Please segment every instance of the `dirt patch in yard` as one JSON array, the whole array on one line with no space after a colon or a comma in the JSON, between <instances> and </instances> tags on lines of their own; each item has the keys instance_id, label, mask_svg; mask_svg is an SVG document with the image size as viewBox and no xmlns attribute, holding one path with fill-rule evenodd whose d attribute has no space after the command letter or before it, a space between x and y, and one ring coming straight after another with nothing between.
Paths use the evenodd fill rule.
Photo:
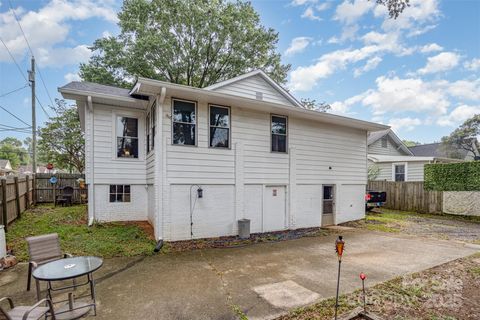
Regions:
<instances>
[{"instance_id":1,"label":"dirt patch in yard","mask_svg":"<svg viewBox=\"0 0 480 320\"><path fill-rule=\"evenodd\" d=\"M417 273L394 279L377 285L371 288L367 288L367 310L380 316L384 319L405 320L461 320L480 319L480 259L480 253L472 256L454 261ZM280 320L331 319L333 315L335 299L328 299L311 306L294 310L290 314L277 318ZM362 299L362 291L356 291L351 294L341 296L340 303L340 313L347 313L361 305Z\"/></svg>"},{"instance_id":2,"label":"dirt patch in yard","mask_svg":"<svg viewBox=\"0 0 480 320\"><path fill-rule=\"evenodd\" d=\"M476 217L469 217L446 215L436 215L406 212L383 209L378 209L367 214L366 219L358 221L346 223L345 225L355 227L365 228L371 230L398 233L398 232L420 236L432 237L440 239L470 242L480 244L480 218Z\"/></svg>"},{"instance_id":3,"label":"dirt patch in yard","mask_svg":"<svg viewBox=\"0 0 480 320\"><path fill-rule=\"evenodd\" d=\"M217 248L226 248L246 246L257 243L275 242L296 239L306 237L314 237L327 235L335 231L318 228L305 228L301 229L265 233L251 234L250 238L246 239L242 239L237 236L227 236L223 237L188 240L171 242L167 242L162 249L162 253L180 252L198 249Z\"/></svg>"}]
</instances>

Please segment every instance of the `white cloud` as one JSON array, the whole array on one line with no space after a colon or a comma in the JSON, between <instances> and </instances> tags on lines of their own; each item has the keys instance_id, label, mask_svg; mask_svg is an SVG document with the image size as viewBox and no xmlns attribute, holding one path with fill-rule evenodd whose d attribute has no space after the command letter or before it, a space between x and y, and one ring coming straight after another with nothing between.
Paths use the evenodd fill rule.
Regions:
<instances>
[{"instance_id":1,"label":"white cloud","mask_svg":"<svg viewBox=\"0 0 480 320\"><path fill-rule=\"evenodd\" d=\"M79 77L78 73L69 73L65 74L64 79L67 81L65 82L79 81L81 80L80 75Z\"/></svg>"},{"instance_id":2,"label":"white cloud","mask_svg":"<svg viewBox=\"0 0 480 320\"><path fill-rule=\"evenodd\" d=\"M437 124L441 126L456 126L462 123L466 120L472 117L477 114L480 114L480 106L460 105L454 109L447 115L443 116L438 119Z\"/></svg>"},{"instance_id":3,"label":"white cloud","mask_svg":"<svg viewBox=\"0 0 480 320\"><path fill-rule=\"evenodd\" d=\"M312 7L308 7L304 12L301 17L304 18L306 18L310 20L314 20L321 21L322 19L318 16L316 16Z\"/></svg>"},{"instance_id":4,"label":"white cloud","mask_svg":"<svg viewBox=\"0 0 480 320\"><path fill-rule=\"evenodd\" d=\"M318 1L316 0L293 0L291 3L291 5L295 6L299 6L304 5L310 3L315 3Z\"/></svg>"},{"instance_id":5,"label":"white cloud","mask_svg":"<svg viewBox=\"0 0 480 320\"><path fill-rule=\"evenodd\" d=\"M397 132L401 130L406 131L411 131L417 126L421 125L422 121L418 118L405 117L403 118L391 118L388 124L393 130Z\"/></svg>"},{"instance_id":6,"label":"white cloud","mask_svg":"<svg viewBox=\"0 0 480 320\"><path fill-rule=\"evenodd\" d=\"M293 39L292 40L290 44L290 45L285 52L286 57L287 56L291 56L295 54L303 52L311 42L313 38L307 37L297 37Z\"/></svg>"},{"instance_id":7,"label":"white cloud","mask_svg":"<svg viewBox=\"0 0 480 320\"><path fill-rule=\"evenodd\" d=\"M405 8L405 10L401 13L397 19L392 19L388 18L388 12L385 6L379 5L375 7L374 15L378 17L385 17L382 27L385 31L398 30L408 30L411 36L420 34L432 29L432 25L431 23L437 20L441 14L438 8L438 0L410 0L410 6Z\"/></svg>"},{"instance_id":8,"label":"white cloud","mask_svg":"<svg viewBox=\"0 0 480 320\"><path fill-rule=\"evenodd\" d=\"M365 14L369 12L375 5L375 1L363 0L356 0L352 1L346 0L337 6L335 15L334 16L334 20L338 20L343 23L347 24L351 24L357 21L361 17Z\"/></svg>"},{"instance_id":9,"label":"white cloud","mask_svg":"<svg viewBox=\"0 0 480 320\"><path fill-rule=\"evenodd\" d=\"M368 60L364 66L360 68L356 68L354 71L354 77L357 77L364 73L372 70L375 69L382 60L383 59L377 56Z\"/></svg>"},{"instance_id":10,"label":"white cloud","mask_svg":"<svg viewBox=\"0 0 480 320\"><path fill-rule=\"evenodd\" d=\"M74 65L83 62L87 62L92 52L89 50L87 45L80 45L72 48L64 47L58 47L52 50L53 49L38 48L37 53L37 60L39 64L43 66L62 67L68 65Z\"/></svg>"},{"instance_id":11,"label":"white cloud","mask_svg":"<svg viewBox=\"0 0 480 320\"><path fill-rule=\"evenodd\" d=\"M427 74L440 72L447 71L457 66L460 60L460 56L453 52L443 52L435 56L427 58L427 63L425 67L418 70L418 74Z\"/></svg>"},{"instance_id":12,"label":"white cloud","mask_svg":"<svg viewBox=\"0 0 480 320\"><path fill-rule=\"evenodd\" d=\"M315 7L317 11L323 11L329 9L331 6L331 2L324 2L316 6Z\"/></svg>"},{"instance_id":13,"label":"white cloud","mask_svg":"<svg viewBox=\"0 0 480 320\"><path fill-rule=\"evenodd\" d=\"M476 71L480 70L480 58L475 58L473 59L465 62L464 65L465 68L471 71Z\"/></svg>"},{"instance_id":14,"label":"white cloud","mask_svg":"<svg viewBox=\"0 0 480 320\"><path fill-rule=\"evenodd\" d=\"M442 49L444 48L435 43L429 43L431 44L424 45L420 50L421 53L428 53L433 52L440 51L444 50Z\"/></svg>"},{"instance_id":15,"label":"white cloud","mask_svg":"<svg viewBox=\"0 0 480 320\"><path fill-rule=\"evenodd\" d=\"M349 64L356 63L360 61L368 59L386 52L390 52L399 55L411 54L414 51L400 45L398 39L398 34L395 33L383 34L372 32L363 37L366 46L356 49L344 49L330 52L321 56L314 64L306 66L300 66L293 70L290 74L289 88L294 91L307 91L312 89L317 83L321 79L328 77L337 71L345 69Z\"/></svg>"},{"instance_id":16,"label":"white cloud","mask_svg":"<svg viewBox=\"0 0 480 320\"><path fill-rule=\"evenodd\" d=\"M352 25L348 25L343 28L342 35L338 38L334 36L329 39L328 42L329 43L333 44L342 43L347 40L354 40L359 29L359 27L356 23Z\"/></svg>"},{"instance_id":17,"label":"white cloud","mask_svg":"<svg viewBox=\"0 0 480 320\"><path fill-rule=\"evenodd\" d=\"M438 81L438 86L445 89L447 93L453 97L464 100L479 101L480 99L480 78L475 80L459 80L454 82L442 81Z\"/></svg>"},{"instance_id":18,"label":"white cloud","mask_svg":"<svg viewBox=\"0 0 480 320\"><path fill-rule=\"evenodd\" d=\"M15 11L19 19L23 29L38 60L50 66L65 65L67 60L70 63L78 63L78 61L73 61L75 57L82 59L86 56L82 45L78 45L72 48L56 47L66 41L71 27L68 22L75 21L81 21L93 18L99 18L113 23L117 21L116 14L111 1L105 1L99 4L96 0L75 0L71 1L61 0L52 0L36 11L27 11L21 7L16 8ZM27 54L28 50L27 45L12 12L10 10L0 13L0 33L3 39L15 57L21 59ZM6 52L0 51L0 61L9 61L9 57ZM72 53L72 57L62 55Z\"/></svg>"}]
</instances>

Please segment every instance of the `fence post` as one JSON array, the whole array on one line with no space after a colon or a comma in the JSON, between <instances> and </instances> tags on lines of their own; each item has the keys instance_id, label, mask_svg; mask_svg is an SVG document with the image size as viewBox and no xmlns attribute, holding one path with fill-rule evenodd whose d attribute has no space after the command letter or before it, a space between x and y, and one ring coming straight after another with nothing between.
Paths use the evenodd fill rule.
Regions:
<instances>
[{"instance_id":1,"label":"fence post","mask_svg":"<svg viewBox=\"0 0 480 320\"><path fill-rule=\"evenodd\" d=\"M30 192L29 181L29 177L27 174L25 177L26 188L25 199L25 208L28 209L29 209L30 205L29 192Z\"/></svg>"},{"instance_id":2,"label":"fence post","mask_svg":"<svg viewBox=\"0 0 480 320\"><path fill-rule=\"evenodd\" d=\"M7 232L8 227L7 207L7 188L6 179L1 179L2 193L2 216L4 227L5 232Z\"/></svg>"},{"instance_id":3,"label":"fence post","mask_svg":"<svg viewBox=\"0 0 480 320\"><path fill-rule=\"evenodd\" d=\"M21 214L20 201L19 186L18 177L16 176L15 175L14 180L15 195L16 211L16 217L19 218Z\"/></svg>"},{"instance_id":4,"label":"fence post","mask_svg":"<svg viewBox=\"0 0 480 320\"><path fill-rule=\"evenodd\" d=\"M35 206L37 202L36 185L36 175L34 172L32 175L33 180L32 187L32 195L33 201L32 201L34 206Z\"/></svg>"}]
</instances>

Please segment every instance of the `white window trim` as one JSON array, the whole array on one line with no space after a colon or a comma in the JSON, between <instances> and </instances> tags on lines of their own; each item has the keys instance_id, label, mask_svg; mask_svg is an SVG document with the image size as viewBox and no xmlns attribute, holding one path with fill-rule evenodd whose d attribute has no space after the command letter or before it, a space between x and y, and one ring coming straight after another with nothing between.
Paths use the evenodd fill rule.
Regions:
<instances>
[{"instance_id":1,"label":"white window trim","mask_svg":"<svg viewBox=\"0 0 480 320\"><path fill-rule=\"evenodd\" d=\"M208 107L208 114L207 119L208 123L208 147L212 149L222 149L227 150L231 149L231 137L232 133L231 126L231 107L227 106L220 105L214 104L209 104ZM210 124L210 117L211 107L213 107L227 109L228 111L229 124L228 127L217 127L220 128L228 128L229 132L229 135L228 140L229 146L228 148L220 147L214 147L210 146L210 131L211 127L215 127Z\"/></svg>"},{"instance_id":2,"label":"white window trim","mask_svg":"<svg viewBox=\"0 0 480 320\"><path fill-rule=\"evenodd\" d=\"M279 154L288 154L289 142L289 121L288 116L276 114L270 114L270 133L269 137L270 141L270 153ZM277 151L273 151L272 148L273 148L272 141L272 135L273 135L272 131L272 127L273 117L278 117L287 119L286 120L286 133L284 134L286 138L286 148L285 152ZM278 135L284 135L282 134L275 134Z\"/></svg>"},{"instance_id":3,"label":"white window trim","mask_svg":"<svg viewBox=\"0 0 480 320\"><path fill-rule=\"evenodd\" d=\"M197 101L177 98L172 98L171 101L171 145L173 146L188 147L198 147L198 135L199 129L198 127L199 123L198 119L199 115L198 112L198 105ZM174 102L177 101L182 101L190 103L193 103L195 107L195 124L194 122L195 128L195 144L193 145L179 144L175 144L173 134L174 136ZM176 122L179 123L183 123L181 122Z\"/></svg>"},{"instance_id":4,"label":"white window trim","mask_svg":"<svg viewBox=\"0 0 480 320\"><path fill-rule=\"evenodd\" d=\"M392 181L396 182L395 177L395 167L398 165L404 165L405 167L405 177L404 182L408 181L408 162L398 162L396 163L392 163Z\"/></svg>"},{"instance_id":5,"label":"white window trim","mask_svg":"<svg viewBox=\"0 0 480 320\"><path fill-rule=\"evenodd\" d=\"M114 112L112 115L112 122L113 126L112 130L113 134L112 153L112 160L116 161L137 162L144 160L144 154L146 154L146 149L144 144L146 139L146 135L144 138L142 133L145 129L142 124L141 117L137 114L132 114L127 112L123 113L119 112L119 113ZM137 120L138 152L138 158L126 158L117 156L117 134L118 136L117 127L117 121L118 117L125 117L138 119Z\"/></svg>"}]
</instances>

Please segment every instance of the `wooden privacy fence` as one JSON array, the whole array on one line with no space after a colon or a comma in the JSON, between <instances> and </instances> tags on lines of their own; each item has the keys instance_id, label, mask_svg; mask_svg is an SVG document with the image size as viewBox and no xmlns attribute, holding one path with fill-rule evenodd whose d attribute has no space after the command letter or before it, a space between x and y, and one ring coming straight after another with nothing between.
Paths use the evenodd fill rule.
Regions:
<instances>
[{"instance_id":1,"label":"wooden privacy fence","mask_svg":"<svg viewBox=\"0 0 480 320\"><path fill-rule=\"evenodd\" d=\"M34 191L33 188L34 182L30 176L21 176L19 177L9 177L0 179L0 225L4 225L6 231L8 228L8 224L16 219L28 208L33 204Z\"/></svg>"},{"instance_id":2,"label":"wooden privacy fence","mask_svg":"<svg viewBox=\"0 0 480 320\"><path fill-rule=\"evenodd\" d=\"M82 174L76 174L58 173L56 174L45 173L41 174L35 174L36 186L36 202L41 203L50 202L54 202L55 196L61 193L62 189L67 186L74 188L73 198L72 199L73 203L81 203L81 194L86 195L86 189L80 189L78 179L82 178L83 179L86 177ZM54 175L57 179L57 184L50 184L50 178Z\"/></svg>"},{"instance_id":3,"label":"wooden privacy fence","mask_svg":"<svg viewBox=\"0 0 480 320\"><path fill-rule=\"evenodd\" d=\"M429 191L424 189L424 182L402 182L380 181L368 181L368 190L377 191L385 191L387 194L387 200L384 208L399 210L420 212L423 213L443 213L443 191Z\"/></svg>"}]
</instances>

